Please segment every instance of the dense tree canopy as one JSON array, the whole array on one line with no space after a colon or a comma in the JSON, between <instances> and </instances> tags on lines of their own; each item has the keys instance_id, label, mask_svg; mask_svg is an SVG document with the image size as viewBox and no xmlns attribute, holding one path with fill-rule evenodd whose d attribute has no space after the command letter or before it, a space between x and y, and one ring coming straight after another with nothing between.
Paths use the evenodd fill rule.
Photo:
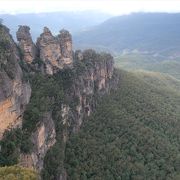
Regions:
<instances>
[{"instance_id":1,"label":"dense tree canopy","mask_svg":"<svg viewBox=\"0 0 180 180\"><path fill-rule=\"evenodd\" d=\"M70 179L75 180L81 179L82 180L88 179L97 180L103 179L104 180L126 180L135 179L139 180L150 179L180 179L180 114L180 94L167 88L169 87L154 86L154 81L145 80L140 76L136 76L133 74L121 71L120 76L121 78L118 90L113 92L102 100L99 105L95 114L94 114L86 121L78 134L73 136L67 144L66 153L66 168Z\"/></svg>"}]
</instances>

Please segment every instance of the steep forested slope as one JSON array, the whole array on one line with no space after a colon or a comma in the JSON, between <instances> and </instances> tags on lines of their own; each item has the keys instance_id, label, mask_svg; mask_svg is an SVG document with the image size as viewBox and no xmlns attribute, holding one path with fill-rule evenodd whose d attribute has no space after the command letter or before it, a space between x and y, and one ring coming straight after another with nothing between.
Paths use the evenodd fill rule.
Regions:
<instances>
[{"instance_id":1,"label":"steep forested slope","mask_svg":"<svg viewBox=\"0 0 180 180\"><path fill-rule=\"evenodd\" d=\"M120 71L119 75L121 78L119 88L101 101L97 109L96 113L91 116L84 124L79 133L71 138L66 148L66 167L69 178L74 180L78 179L107 180L121 179L125 180L134 179L180 179L180 99L179 92L172 90L170 81L165 78L161 82L161 78L150 75L149 77L144 78L147 74L142 75Z\"/></svg>"}]
</instances>

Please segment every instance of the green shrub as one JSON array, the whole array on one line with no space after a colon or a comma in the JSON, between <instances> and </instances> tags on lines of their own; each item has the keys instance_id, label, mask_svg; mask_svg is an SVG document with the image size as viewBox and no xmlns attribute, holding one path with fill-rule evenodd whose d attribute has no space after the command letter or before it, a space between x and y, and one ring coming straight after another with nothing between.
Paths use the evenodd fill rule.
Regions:
<instances>
[{"instance_id":1,"label":"green shrub","mask_svg":"<svg viewBox=\"0 0 180 180\"><path fill-rule=\"evenodd\" d=\"M38 176L37 172L31 169L25 168L18 166L12 166L8 167L1 167L0 170L0 179L3 180L37 180L39 179Z\"/></svg>"},{"instance_id":2,"label":"green shrub","mask_svg":"<svg viewBox=\"0 0 180 180\"><path fill-rule=\"evenodd\" d=\"M11 165L17 164L18 163L18 159L20 151L19 150L21 142L22 137L22 133L21 129L13 129L10 131L5 131L2 141L0 142L1 146L0 157L0 166Z\"/></svg>"}]
</instances>

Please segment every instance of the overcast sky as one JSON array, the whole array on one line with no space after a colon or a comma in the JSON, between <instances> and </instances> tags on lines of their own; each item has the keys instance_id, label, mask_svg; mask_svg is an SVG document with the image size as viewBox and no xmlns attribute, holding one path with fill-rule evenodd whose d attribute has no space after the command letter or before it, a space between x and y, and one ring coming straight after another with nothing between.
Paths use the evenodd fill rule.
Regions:
<instances>
[{"instance_id":1,"label":"overcast sky","mask_svg":"<svg viewBox=\"0 0 180 180\"><path fill-rule=\"evenodd\" d=\"M43 12L64 11L76 11L93 10L97 10L115 15L128 14L132 12L180 12L180 0L0 0L0 13L8 13L12 14L21 13L30 13L28 12L34 13Z\"/></svg>"}]
</instances>

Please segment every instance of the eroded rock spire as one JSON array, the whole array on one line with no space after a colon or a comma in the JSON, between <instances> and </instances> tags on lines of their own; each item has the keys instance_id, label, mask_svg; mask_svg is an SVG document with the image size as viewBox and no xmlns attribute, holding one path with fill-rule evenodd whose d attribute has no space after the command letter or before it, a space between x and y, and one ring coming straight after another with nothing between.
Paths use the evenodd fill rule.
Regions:
<instances>
[{"instance_id":1,"label":"eroded rock spire","mask_svg":"<svg viewBox=\"0 0 180 180\"><path fill-rule=\"evenodd\" d=\"M39 52L40 55L39 56L41 60L45 63L46 70L45 70L47 74L52 74L56 73L59 69L62 69L66 67L72 67L73 59L72 53L73 55L72 48L72 38L69 32L65 30L60 31L60 35L57 36L59 37L54 37L51 32L47 27L44 27L44 31L43 32L40 36L37 41L37 45Z\"/></svg>"},{"instance_id":2,"label":"eroded rock spire","mask_svg":"<svg viewBox=\"0 0 180 180\"><path fill-rule=\"evenodd\" d=\"M30 28L27 26L19 26L19 28L16 34L17 38L17 39L19 42L19 46L21 50L23 57L23 58L26 62L31 64L34 59L36 58L36 54L37 52L36 47L33 42L32 39L31 35L29 31L30 31Z\"/></svg>"}]
</instances>

